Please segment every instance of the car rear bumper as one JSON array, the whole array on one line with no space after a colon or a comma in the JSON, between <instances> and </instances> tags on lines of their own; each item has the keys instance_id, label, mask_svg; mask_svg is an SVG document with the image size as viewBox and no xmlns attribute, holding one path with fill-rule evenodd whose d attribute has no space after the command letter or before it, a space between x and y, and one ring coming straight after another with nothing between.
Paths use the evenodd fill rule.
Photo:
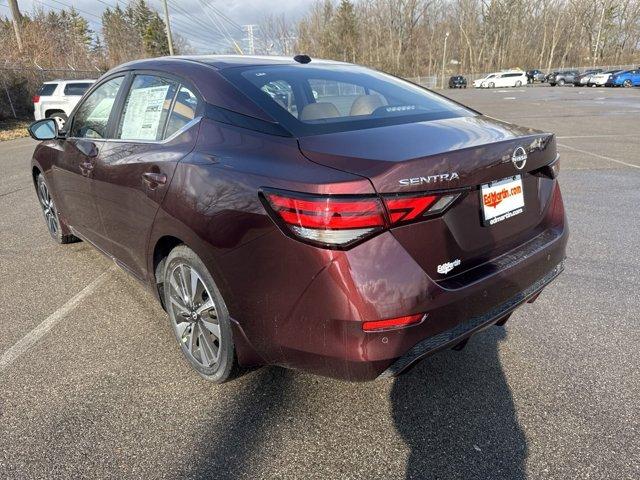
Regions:
<instances>
[{"instance_id":1,"label":"car rear bumper","mask_svg":"<svg viewBox=\"0 0 640 480\"><path fill-rule=\"evenodd\" d=\"M524 303L534 301L541 291L563 271L564 265L562 261L544 276L525 289L517 293L511 298L488 311L461 322L453 328L427 338L419 342L382 372L377 378L382 379L397 376L418 361L431 354L443 349L457 345L474 334L492 325L505 321L515 309Z\"/></svg>"},{"instance_id":2,"label":"car rear bumper","mask_svg":"<svg viewBox=\"0 0 640 480\"><path fill-rule=\"evenodd\" d=\"M420 267L389 231L345 252L331 252L331 262L322 268L304 290L288 314L279 313L265 343L269 351L263 355L267 362L337 378L355 381L364 381L397 374L416 360L447 346L455 344L486 326L498 322L523 303L533 297L562 271L568 234L559 190L546 216L550 225L525 243L493 259L459 275L435 281ZM364 332L362 322L400 317L413 314L426 314L426 318L418 325L390 331ZM266 293L262 305L267 309L273 295Z\"/></svg>"}]
</instances>

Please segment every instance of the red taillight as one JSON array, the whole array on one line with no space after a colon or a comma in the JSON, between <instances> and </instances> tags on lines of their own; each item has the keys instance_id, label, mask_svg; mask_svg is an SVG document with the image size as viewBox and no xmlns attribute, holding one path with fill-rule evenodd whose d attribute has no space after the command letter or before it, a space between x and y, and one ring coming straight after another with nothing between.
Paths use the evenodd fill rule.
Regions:
<instances>
[{"instance_id":1,"label":"red taillight","mask_svg":"<svg viewBox=\"0 0 640 480\"><path fill-rule=\"evenodd\" d=\"M34 103L38 103L40 100L40 96L38 95L34 95L32 98L32 102Z\"/></svg>"},{"instance_id":2,"label":"red taillight","mask_svg":"<svg viewBox=\"0 0 640 480\"><path fill-rule=\"evenodd\" d=\"M383 199L389 215L390 221L393 226L403 223L420 220L428 216L432 216L441 213L453 203L460 195L458 192L451 194L438 195L428 194L410 194L412 195L399 194L385 195Z\"/></svg>"},{"instance_id":3,"label":"red taillight","mask_svg":"<svg viewBox=\"0 0 640 480\"><path fill-rule=\"evenodd\" d=\"M387 228L405 223L417 221L441 212L453 203L459 194L436 195L432 194L411 194L385 195L381 198L376 195L362 196L337 195L333 196L317 196L292 192L274 191L264 191L263 196L270 212L274 213L277 221L283 230L297 238L322 246L332 248L346 248Z\"/></svg>"},{"instance_id":4,"label":"red taillight","mask_svg":"<svg viewBox=\"0 0 640 480\"><path fill-rule=\"evenodd\" d=\"M422 322L426 315L421 313L422 314L417 314L390 319L370 321L366 321L362 322L362 327L363 331L368 332L390 330L414 325Z\"/></svg>"},{"instance_id":5,"label":"red taillight","mask_svg":"<svg viewBox=\"0 0 640 480\"><path fill-rule=\"evenodd\" d=\"M405 197L385 198L385 204L388 210L390 218L392 224L401 222L413 220L424 214L426 210L436 202L438 197L433 195L429 195L425 196Z\"/></svg>"},{"instance_id":6,"label":"red taillight","mask_svg":"<svg viewBox=\"0 0 640 480\"><path fill-rule=\"evenodd\" d=\"M343 247L351 244L365 236L382 229L385 225L384 213L381 203L377 197L358 197L300 196L288 193L264 193L271 208L291 232L300 237L311 242L327 246Z\"/></svg>"}]
</instances>

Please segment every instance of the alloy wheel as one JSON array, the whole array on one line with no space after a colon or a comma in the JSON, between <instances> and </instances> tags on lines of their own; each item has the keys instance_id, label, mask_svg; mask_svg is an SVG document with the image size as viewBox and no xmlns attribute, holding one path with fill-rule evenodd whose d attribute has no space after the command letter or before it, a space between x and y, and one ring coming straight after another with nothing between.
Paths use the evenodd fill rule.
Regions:
<instances>
[{"instance_id":1,"label":"alloy wheel","mask_svg":"<svg viewBox=\"0 0 640 480\"><path fill-rule=\"evenodd\" d=\"M169 307L172 311L172 323L177 337L182 344L188 356L202 367L209 368L218 362L221 349L221 332L217 309L213 297L200 276L193 267L185 263L178 263L170 273L169 282Z\"/></svg>"},{"instance_id":2,"label":"alloy wheel","mask_svg":"<svg viewBox=\"0 0 640 480\"><path fill-rule=\"evenodd\" d=\"M38 180L38 198L39 198L47 226L50 233L53 237L57 237L60 229L55 205L51 197L47 185L41 177Z\"/></svg>"},{"instance_id":3,"label":"alloy wheel","mask_svg":"<svg viewBox=\"0 0 640 480\"><path fill-rule=\"evenodd\" d=\"M630 79L629 81L628 79L623 82L624 87L628 88L632 87L632 83Z\"/></svg>"}]
</instances>

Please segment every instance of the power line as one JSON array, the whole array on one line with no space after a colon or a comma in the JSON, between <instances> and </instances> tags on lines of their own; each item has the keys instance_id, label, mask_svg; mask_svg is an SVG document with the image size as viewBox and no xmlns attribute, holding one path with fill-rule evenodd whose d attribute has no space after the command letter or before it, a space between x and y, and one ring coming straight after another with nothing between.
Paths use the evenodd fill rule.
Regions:
<instances>
[{"instance_id":1,"label":"power line","mask_svg":"<svg viewBox=\"0 0 640 480\"><path fill-rule=\"evenodd\" d=\"M237 43L231 36L226 28L222 22L221 22L213 15L207 10L208 5L203 0L199 0L204 12L221 34L225 36L239 53L243 54L242 50Z\"/></svg>"},{"instance_id":2,"label":"power line","mask_svg":"<svg viewBox=\"0 0 640 480\"><path fill-rule=\"evenodd\" d=\"M242 26L237 23L231 19L214 6L210 4L207 5L222 18L226 20L228 23L239 31L242 32L243 30Z\"/></svg>"},{"instance_id":3,"label":"power line","mask_svg":"<svg viewBox=\"0 0 640 480\"><path fill-rule=\"evenodd\" d=\"M97 18L101 20L101 16L96 15L96 14L79 9L72 5L67 4L62 2L58 0L49 0L71 10L72 9L80 13L85 13L83 14L88 15ZM40 0L40 3L47 4ZM47 6L52 7L51 5L47 5Z\"/></svg>"}]
</instances>

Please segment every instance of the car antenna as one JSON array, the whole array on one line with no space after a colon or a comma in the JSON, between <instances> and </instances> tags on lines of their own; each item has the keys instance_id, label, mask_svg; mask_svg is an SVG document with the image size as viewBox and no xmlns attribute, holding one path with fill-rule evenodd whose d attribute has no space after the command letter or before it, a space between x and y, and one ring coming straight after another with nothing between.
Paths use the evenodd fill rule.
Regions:
<instances>
[{"instance_id":1,"label":"car antenna","mask_svg":"<svg viewBox=\"0 0 640 480\"><path fill-rule=\"evenodd\" d=\"M303 54L298 54L293 57L294 61L295 61L302 64L307 64L311 62L311 57L307 55Z\"/></svg>"}]
</instances>

